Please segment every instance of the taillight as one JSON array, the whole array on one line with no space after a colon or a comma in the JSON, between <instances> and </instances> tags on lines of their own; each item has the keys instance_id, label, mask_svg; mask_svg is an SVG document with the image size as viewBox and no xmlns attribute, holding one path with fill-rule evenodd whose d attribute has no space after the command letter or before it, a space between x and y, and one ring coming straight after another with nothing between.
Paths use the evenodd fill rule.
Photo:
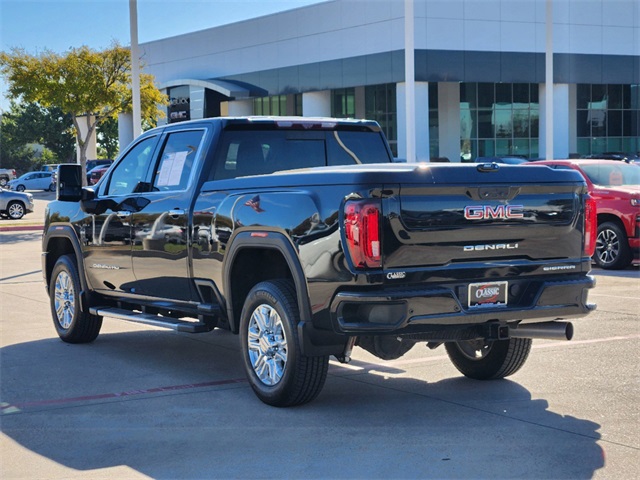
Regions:
<instances>
[{"instance_id":1,"label":"taillight","mask_svg":"<svg viewBox=\"0 0 640 480\"><path fill-rule=\"evenodd\" d=\"M597 233L597 221L596 202L594 198L588 195L585 197L585 210L584 215L585 219L584 228L584 252L586 256L591 257L595 253Z\"/></svg>"},{"instance_id":2,"label":"taillight","mask_svg":"<svg viewBox=\"0 0 640 480\"><path fill-rule=\"evenodd\" d=\"M356 268L381 268L380 237L380 214L381 210L379 201L369 199L367 200L357 200L347 201L345 205L345 215L344 226L348 252L353 263Z\"/></svg>"}]
</instances>

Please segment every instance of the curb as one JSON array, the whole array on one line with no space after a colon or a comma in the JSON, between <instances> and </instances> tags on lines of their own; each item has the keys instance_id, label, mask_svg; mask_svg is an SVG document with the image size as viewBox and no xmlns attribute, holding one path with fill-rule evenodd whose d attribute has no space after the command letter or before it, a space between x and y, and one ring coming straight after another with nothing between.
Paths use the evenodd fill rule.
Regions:
<instances>
[{"instance_id":1,"label":"curb","mask_svg":"<svg viewBox=\"0 0 640 480\"><path fill-rule=\"evenodd\" d=\"M41 225L16 225L12 226L0 226L0 232L6 232L27 231L42 231L44 227Z\"/></svg>"}]
</instances>

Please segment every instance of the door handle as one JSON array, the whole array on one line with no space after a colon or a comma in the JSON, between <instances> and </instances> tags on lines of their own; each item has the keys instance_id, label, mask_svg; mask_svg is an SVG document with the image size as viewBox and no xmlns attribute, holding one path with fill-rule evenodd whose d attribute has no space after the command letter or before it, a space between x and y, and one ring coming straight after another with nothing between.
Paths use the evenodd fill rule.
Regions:
<instances>
[{"instance_id":1,"label":"door handle","mask_svg":"<svg viewBox=\"0 0 640 480\"><path fill-rule=\"evenodd\" d=\"M119 211L115 213L119 218L124 219L125 219L131 216L131 212L127 211Z\"/></svg>"},{"instance_id":2,"label":"door handle","mask_svg":"<svg viewBox=\"0 0 640 480\"><path fill-rule=\"evenodd\" d=\"M185 214L185 210L181 209L173 209L168 212L168 214L169 216L175 219Z\"/></svg>"}]
</instances>

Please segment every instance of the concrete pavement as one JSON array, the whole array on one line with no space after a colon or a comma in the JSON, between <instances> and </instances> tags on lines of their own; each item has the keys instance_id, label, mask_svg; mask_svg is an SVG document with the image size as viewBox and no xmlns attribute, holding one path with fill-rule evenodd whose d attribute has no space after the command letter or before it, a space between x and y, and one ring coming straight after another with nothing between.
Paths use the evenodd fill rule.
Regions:
<instances>
[{"instance_id":1,"label":"concrete pavement","mask_svg":"<svg viewBox=\"0 0 640 480\"><path fill-rule=\"evenodd\" d=\"M332 362L326 386L315 402L298 408L276 409L259 403L243 378L237 337L222 331L192 336L106 318L100 337L91 345L67 345L56 337L40 273L40 232L0 232L0 425L0 475L3 479L148 478L640 478L640 372L639 275L637 267L620 272L595 271L599 284L591 296L600 306L590 317L575 322L576 336L572 342L536 341L526 366L506 381L482 382L465 379L453 367L442 348L430 351L420 344L399 361L383 362L356 348L353 362L345 366Z\"/></svg>"}]
</instances>

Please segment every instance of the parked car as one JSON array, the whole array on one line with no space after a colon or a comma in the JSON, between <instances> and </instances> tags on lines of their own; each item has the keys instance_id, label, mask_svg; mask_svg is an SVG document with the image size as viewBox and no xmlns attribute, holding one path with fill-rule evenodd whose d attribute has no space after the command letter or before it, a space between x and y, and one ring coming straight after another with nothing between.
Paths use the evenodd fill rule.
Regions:
<instances>
[{"instance_id":1,"label":"parked car","mask_svg":"<svg viewBox=\"0 0 640 480\"><path fill-rule=\"evenodd\" d=\"M108 159L94 159L92 160L87 160L86 165L87 178L87 182L90 186L92 184L90 180L90 172L97 167L102 166L110 167L114 160Z\"/></svg>"},{"instance_id":2,"label":"parked car","mask_svg":"<svg viewBox=\"0 0 640 480\"><path fill-rule=\"evenodd\" d=\"M15 179L17 175L15 169L0 169L0 187L5 187L9 181Z\"/></svg>"},{"instance_id":3,"label":"parked car","mask_svg":"<svg viewBox=\"0 0 640 480\"><path fill-rule=\"evenodd\" d=\"M527 158L514 156L506 156L502 157L477 157L474 162L477 163L498 163L516 165L527 163L530 161Z\"/></svg>"},{"instance_id":4,"label":"parked car","mask_svg":"<svg viewBox=\"0 0 640 480\"><path fill-rule=\"evenodd\" d=\"M634 165L615 160L577 159L579 160L554 160L533 162L529 165L545 165L555 168L571 168L579 171L585 179L590 194L596 201L598 232L597 231L596 249L593 259L599 267L606 269L625 269L636 258L640 257L640 170Z\"/></svg>"},{"instance_id":5,"label":"parked car","mask_svg":"<svg viewBox=\"0 0 640 480\"><path fill-rule=\"evenodd\" d=\"M627 163L632 163L640 161L640 159L637 154L626 153L622 152L603 152L605 153L593 154L589 155L584 158L591 159L612 160L623 161Z\"/></svg>"},{"instance_id":6,"label":"parked car","mask_svg":"<svg viewBox=\"0 0 640 480\"><path fill-rule=\"evenodd\" d=\"M16 192L0 187L0 217L17 220L21 218L27 213L33 212L34 208L33 195L29 193Z\"/></svg>"},{"instance_id":7,"label":"parked car","mask_svg":"<svg viewBox=\"0 0 640 480\"><path fill-rule=\"evenodd\" d=\"M87 172L87 179L88 185L94 185L101 179L105 172L109 169L111 165L102 165L98 166Z\"/></svg>"},{"instance_id":8,"label":"parked car","mask_svg":"<svg viewBox=\"0 0 640 480\"><path fill-rule=\"evenodd\" d=\"M27 173L18 178L8 182L8 185L11 190L19 191L30 190L42 190L55 191L55 186L52 182L52 172L37 171Z\"/></svg>"},{"instance_id":9,"label":"parked car","mask_svg":"<svg viewBox=\"0 0 640 480\"><path fill-rule=\"evenodd\" d=\"M59 164L46 164L41 167L41 171L49 172L53 172L56 171Z\"/></svg>"}]
</instances>

